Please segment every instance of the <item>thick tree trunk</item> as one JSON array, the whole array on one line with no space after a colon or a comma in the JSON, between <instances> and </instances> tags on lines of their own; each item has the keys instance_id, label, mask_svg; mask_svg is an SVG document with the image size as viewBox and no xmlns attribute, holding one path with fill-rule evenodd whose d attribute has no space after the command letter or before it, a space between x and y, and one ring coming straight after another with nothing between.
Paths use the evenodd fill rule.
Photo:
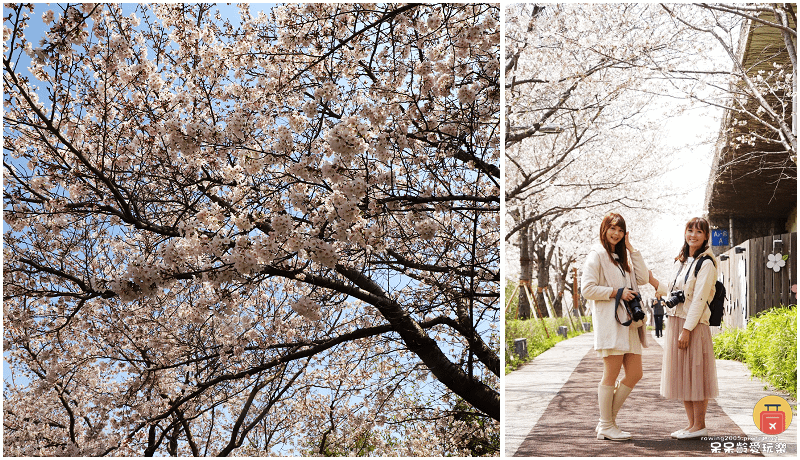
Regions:
<instances>
[{"instance_id":1,"label":"thick tree trunk","mask_svg":"<svg viewBox=\"0 0 800 460\"><path fill-rule=\"evenodd\" d=\"M552 258L555 241L549 241L550 226L549 224L537 238L537 243L534 250L537 274L537 280L536 301L543 317L551 317L550 312L548 310L543 290L550 286L550 262ZM548 250L549 243L553 244ZM554 235L557 239L558 234Z\"/></svg>"},{"instance_id":2,"label":"thick tree trunk","mask_svg":"<svg viewBox=\"0 0 800 460\"><path fill-rule=\"evenodd\" d=\"M564 306L563 301L563 293L565 288L564 283L564 277L562 274L561 270L556 270L556 288L554 293L554 297L552 301L553 308L554 314L563 317L566 313L563 309Z\"/></svg>"},{"instance_id":3,"label":"thick tree trunk","mask_svg":"<svg viewBox=\"0 0 800 460\"><path fill-rule=\"evenodd\" d=\"M549 264L546 257L544 247L540 246L537 251L537 285L538 287L535 294L540 313L543 317L550 317L543 291L543 289L549 286Z\"/></svg>"},{"instance_id":4,"label":"thick tree trunk","mask_svg":"<svg viewBox=\"0 0 800 460\"><path fill-rule=\"evenodd\" d=\"M565 291L569 291L569 296L572 297L572 288L570 283L568 283L568 279L572 265L575 260L573 256L564 257L559 250L559 254L556 256L558 266L556 267L556 296L560 314L563 316L567 314L571 314L571 312L565 311L567 307L563 300ZM573 308L579 308L576 304Z\"/></svg>"},{"instance_id":5,"label":"thick tree trunk","mask_svg":"<svg viewBox=\"0 0 800 460\"><path fill-rule=\"evenodd\" d=\"M519 319L527 320L531 318L531 306L528 299L528 295L525 288L525 283L529 288L532 277L532 260L530 256L530 231L529 227L519 232L520 238L520 286L519 291L518 314Z\"/></svg>"}]
</instances>

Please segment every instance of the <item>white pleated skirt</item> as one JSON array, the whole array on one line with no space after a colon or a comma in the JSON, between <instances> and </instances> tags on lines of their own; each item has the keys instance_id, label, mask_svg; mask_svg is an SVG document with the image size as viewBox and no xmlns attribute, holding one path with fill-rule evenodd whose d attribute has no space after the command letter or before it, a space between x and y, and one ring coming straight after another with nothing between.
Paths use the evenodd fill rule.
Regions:
<instances>
[{"instance_id":1,"label":"white pleated skirt","mask_svg":"<svg viewBox=\"0 0 800 460\"><path fill-rule=\"evenodd\" d=\"M635 327L628 327L630 350L625 351L614 349L600 349L596 350L599 357L604 358L608 356L618 355L622 355L630 353L641 355L642 353L642 347L637 328Z\"/></svg>"}]
</instances>

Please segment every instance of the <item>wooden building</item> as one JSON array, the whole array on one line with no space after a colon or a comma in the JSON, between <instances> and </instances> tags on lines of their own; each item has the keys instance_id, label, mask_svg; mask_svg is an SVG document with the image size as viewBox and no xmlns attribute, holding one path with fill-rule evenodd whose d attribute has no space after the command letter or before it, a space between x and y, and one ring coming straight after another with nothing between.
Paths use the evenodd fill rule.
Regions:
<instances>
[{"instance_id":1,"label":"wooden building","mask_svg":"<svg viewBox=\"0 0 800 460\"><path fill-rule=\"evenodd\" d=\"M786 138L769 126L776 123L765 114L762 121L729 110L724 114L705 200L706 214L713 229L714 251L721 258L720 275L728 291L725 324L737 327L743 326L747 318L776 305L796 304L797 190L797 168L796 145L787 148ZM775 74L776 69L784 69L784 76L791 71L791 81L796 85L796 59L791 59L787 50L796 49L796 37L792 46L787 46L785 34L778 28L755 21L750 21L742 30L739 48L740 64L751 81L758 82ZM796 99L791 92L777 91L754 92L742 77L731 85L732 106L740 105L751 114L764 114L763 108L758 108L766 101L791 127L792 134L796 135ZM775 15L764 13L763 20L775 22ZM778 254L785 263L774 271ZM796 31L796 24L792 20L791 27Z\"/></svg>"}]
</instances>

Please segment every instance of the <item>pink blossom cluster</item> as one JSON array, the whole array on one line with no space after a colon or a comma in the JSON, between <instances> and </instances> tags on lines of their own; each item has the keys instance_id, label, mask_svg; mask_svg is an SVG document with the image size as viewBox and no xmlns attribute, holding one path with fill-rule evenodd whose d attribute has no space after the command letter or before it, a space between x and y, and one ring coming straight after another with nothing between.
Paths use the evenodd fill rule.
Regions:
<instances>
[{"instance_id":1,"label":"pink blossom cluster","mask_svg":"<svg viewBox=\"0 0 800 460\"><path fill-rule=\"evenodd\" d=\"M389 134L384 132L385 133L379 133L375 138L373 142L373 151L376 158L377 159L382 162L387 162L391 159L392 155L392 151L391 138Z\"/></svg>"},{"instance_id":2,"label":"pink blossom cluster","mask_svg":"<svg viewBox=\"0 0 800 460\"><path fill-rule=\"evenodd\" d=\"M118 294L121 300L126 301L131 301L143 296L149 296L155 294L161 286L164 281L160 270L147 261L143 257L139 256L134 258L127 266L124 272L117 278L111 281L110 286L113 291Z\"/></svg>"},{"instance_id":3,"label":"pink blossom cluster","mask_svg":"<svg viewBox=\"0 0 800 460\"><path fill-rule=\"evenodd\" d=\"M340 93L338 85L332 81L327 81L324 83L315 90L314 96L317 103L322 103L338 99Z\"/></svg>"},{"instance_id":4,"label":"pink blossom cluster","mask_svg":"<svg viewBox=\"0 0 800 460\"><path fill-rule=\"evenodd\" d=\"M434 220L430 218L424 218L414 223L415 230L419 233L420 237L426 240L430 240L434 238L439 227L438 223Z\"/></svg>"},{"instance_id":5,"label":"pink blossom cluster","mask_svg":"<svg viewBox=\"0 0 800 460\"><path fill-rule=\"evenodd\" d=\"M466 104L470 104L474 103L477 97L477 85L464 85L459 88L458 93L458 98L461 103Z\"/></svg>"},{"instance_id":6,"label":"pink blossom cluster","mask_svg":"<svg viewBox=\"0 0 800 460\"><path fill-rule=\"evenodd\" d=\"M253 223L250 218L246 213L240 213L242 214L234 215L231 219L232 223L238 228L242 231L249 232L253 227Z\"/></svg>"},{"instance_id":7,"label":"pink blossom cluster","mask_svg":"<svg viewBox=\"0 0 800 460\"><path fill-rule=\"evenodd\" d=\"M272 217L270 224L277 237L287 236L293 229L293 220L289 215L285 214L279 214Z\"/></svg>"},{"instance_id":8,"label":"pink blossom cluster","mask_svg":"<svg viewBox=\"0 0 800 460\"><path fill-rule=\"evenodd\" d=\"M312 101L310 100L306 102L302 106L304 114L308 117L311 118L315 117L316 114L317 116L317 110L318 110L316 101Z\"/></svg>"},{"instance_id":9,"label":"pink blossom cluster","mask_svg":"<svg viewBox=\"0 0 800 460\"><path fill-rule=\"evenodd\" d=\"M258 257L254 250L256 248L250 244L249 238L245 235L241 235L236 238L235 247L222 257L225 263L232 264L235 270L241 274L248 275L254 272L258 269Z\"/></svg>"},{"instance_id":10,"label":"pink blossom cluster","mask_svg":"<svg viewBox=\"0 0 800 460\"><path fill-rule=\"evenodd\" d=\"M307 296L302 296L292 304L292 309L300 315L311 321L317 321L320 319L319 308L319 304L309 297Z\"/></svg>"},{"instance_id":11,"label":"pink blossom cluster","mask_svg":"<svg viewBox=\"0 0 800 460\"><path fill-rule=\"evenodd\" d=\"M311 252L311 259L316 262L328 268L334 268L339 258L335 248L331 243L314 238L307 243L308 250Z\"/></svg>"},{"instance_id":12,"label":"pink blossom cluster","mask_svg":"<svg viewBox=\"0 0 800 460\"><path fill-rule=\"evenodd\" d=\"M326 134L325 138L333 151L341 155L346 161L354 156L363 152L368 148L361 131L365 128L356 117L349 117L337 124Z\"/></svg>"},{"instance_id":13,"label":"pink blossom cluster","mask_svg":"<svg viewBox=\"0 0 800 460\"><path fill-rule=\"evenodd\" d=\"M337 190L326 197L325 204L325 217L335 225L338 223L348 228L359 216L359 210L357 206L360 199L360 197L350 194L348 194L341 190Z\"/></svg>"},{"instance_id":14,"label":"pink blossom cluster","mask_svg":"<svg viewBox=\"0 0 800 460\"><path fill-rule=\"evenodd\" d=\"M286 125L281 125L276 128L277 134L276 139L277 137L276 150L283 152L287 152L291 151L293 145L293 141L292 132Z\"/></svg>"}]
</instances>

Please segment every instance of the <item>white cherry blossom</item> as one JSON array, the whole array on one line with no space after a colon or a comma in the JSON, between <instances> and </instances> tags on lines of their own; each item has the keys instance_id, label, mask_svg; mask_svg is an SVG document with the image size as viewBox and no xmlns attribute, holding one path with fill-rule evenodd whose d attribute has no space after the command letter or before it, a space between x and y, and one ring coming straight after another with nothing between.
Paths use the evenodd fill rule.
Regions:
<instances>
[{"instance_id":1,"label":"white cherry blossom","mask_svg":"<svg viewBox=\"0 0 800 460\"><path fill-rule=\"evenodd\" d=\"M487 4L286 4L258 13L260 6L152 3L58 5L43 38L24 26L43 20L38 5L8 4L4 26L4 221L4 352L11 371L4 394L4 454L11 456L290 455L461 456L499 453L499 337L493 326L499 322L499 6Z\"/></svg>"}]
</instances>

